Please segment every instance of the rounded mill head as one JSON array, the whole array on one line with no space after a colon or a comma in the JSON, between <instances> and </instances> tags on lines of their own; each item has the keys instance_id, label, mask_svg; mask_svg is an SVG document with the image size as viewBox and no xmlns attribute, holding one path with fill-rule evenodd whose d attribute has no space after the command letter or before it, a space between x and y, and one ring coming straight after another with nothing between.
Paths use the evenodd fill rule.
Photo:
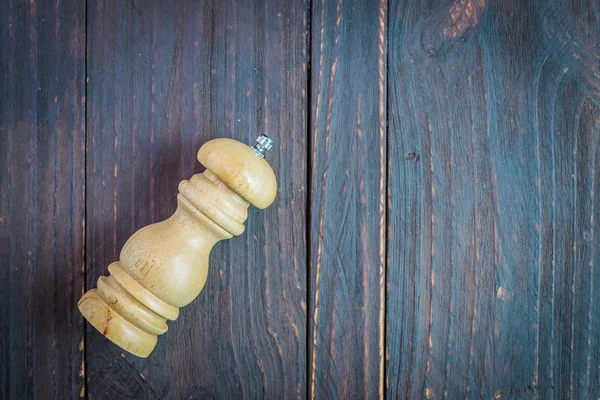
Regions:
<instances>
[{"instance_id":1,"label":"rounded mill head","mask_svg":"<svg viewBox=\"0 0 600 400\"><path fill-rule=\"evenodd\" d=\"M235 140L226 138L215 139L207 142L200 148L197 158L204 166L241 197L259 209L264 209L273 203L277 190L277 184L275 175L271 167L264 159L264 150L271 149L272 141L265 136L260 136L257 140L257 144L254 148Z\"/></svg>"}]
</instances>

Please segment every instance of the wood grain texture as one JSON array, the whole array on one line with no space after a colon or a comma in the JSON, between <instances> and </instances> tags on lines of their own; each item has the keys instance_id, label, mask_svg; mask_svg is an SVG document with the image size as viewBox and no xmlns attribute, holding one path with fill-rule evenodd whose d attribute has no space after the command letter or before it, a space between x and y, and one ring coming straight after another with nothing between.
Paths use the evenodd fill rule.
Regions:
<instances>
[{"instance_id":1,"label":"wood grain texture","mask_svg":"<svg viewBox=\"0 0 600 400\"><path fill-rule=\"evenodd\" d=\"M90 398L292 398L305 396L306 372L306 294L305 251L306 119L307 3L297 1L208 2L89 2L88 49L88 184L88 283L94 282L116 258L125 241L136 229L169 216L174 210L178 182L201 169L194 156L201 144L213 137L231 137L250 144L261 132L272 136L277 146L267 157L281 186L275 204L265 211L250 209L245 234L226 243L217 244L211 257L208 281L199 298L186 307L167 333L161 337L154 353L144 361L121 353L92 328L88 329L88 382Z\"/></svg>"},{"instance_id":2,"label":"wood grain texture","mask_svg":"<svg viewBox=\"0 0 600 400\"><path fill-rule=\"evenodd\" d=\"M584 399L600 397L600 196L598 180L600 175L600 6L594 1L520 0L313 0L253 0L44 2L7 0L0 12L0 291L0 398L181 399L206 398L363 398ZM138 229L173 214L178 182L201 170L195 153L209 138L230 137L249 143L262 132L276 140L276 149L267 156L280 184L275 204L263 212L251 207L244 235L215 246L204 291L182 312L147 360L126 355L83 322L75 302L117 258L125 241Z\"/></svg>"},{"instance_id":3,"label":"wood grain texture","mask_svg":"<svg viewBox=\"0 0 600 400\"><path fill-rule=\"evenodd\" d=\"M598 63L589 62L599 50L597 37L597 8L589 3L536 2L527 4L510 0L487 3L476 24L458 38L443 36L445 19L439 17L459 3L434 4L418 1L392 1L390 7L389 204L387 331L387 395L391 398L595 398L598 394L596 341L600 334L595 303L598 274L596 266L597 210L596 164L599 121L595 75Z\"/></svg>"},{"instance_id":4,"label":"wood grain texture","mask_svg":"<svg viewBox=\"0 0 600 400\"><path fill-rule=\"evenodd\" d=\"M314 1L312 7L311 148L310 253L310 329L309 398L383 398L385 245L386 68L386 36L387 2L339 1Z\"/></svg>"},{"instance_id":5,"label":"wood grain texture","mask_svg":"<svg viewBox=\"0 0 600 400\"><path fill-rule=\"evenodd\" d=\"M0 174L0 313L0 398L11 399L48 398L77 398L84 395L84 363L83 320L76 308L76 299L83 292L84 210L84 156L85 152L84 89L85 5L77 1L64 1L64 7L59 7L54 2L38 3L11 0L3 4L0 14Z\"/></svg>"}]
</instances>

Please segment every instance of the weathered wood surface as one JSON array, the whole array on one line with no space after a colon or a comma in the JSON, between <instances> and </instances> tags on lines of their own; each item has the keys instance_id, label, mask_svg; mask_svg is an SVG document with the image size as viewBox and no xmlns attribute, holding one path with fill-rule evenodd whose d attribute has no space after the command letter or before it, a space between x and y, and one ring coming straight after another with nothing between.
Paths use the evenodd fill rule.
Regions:
<instances>
[{"instance_id":1,"label":"weathered wood surface","mask_svg":"<svg viewBox=\"0 0 600 400\"><path fill-rule=\"evenodd\" d=\"M506 0L273 1L29 2L9 0L0 11L0 296L0 398L399 398L492 398L583 399L600 397L600 339L599 204L600 76L599 7L594 1ZM249 143L262 132L275 138L277 151L267 155L280 183L277 202L265 212L251 209L244 235L215 246L206 288L161 338L155 352L145 360L123 353L82 320L75 307L85 283L92 287L136 229L169 216L174 210L178 182L201 170L195 158L198 147L212 137L232 137Z\"/></svg>"},{"instance_id":2,"label":"weathered wood surface","mask_svg":"<svg viewBox=\"0 0 600 400\"><path fill-rule=\"evenodd\" d=\"M472 0L441 4L392 0L390 7L389 78L389 204L387 331L387 394L389 398L598 398L598 341L600 330L597 320L598 248L596 167L599 122L597 80L598 69L597 8L590 3L495 1Z\"/></svg>"},{"instance_id":3,"label":"weathered wood surface","mask_svg":"<svg viewBox=\"0 0 600 400\"><path fill-rule=\"evenodd\" d=\"M84 190L85 126L84 70L85 60L85 3L66 0L61 7L49 2L42 3L13 1L4 2L0 14L0 296L0 399L53 398L77 398L84 395L84 324L75 304L84 287Z\"/></svg>"},{"instance_id":4,"label":"weathered wood surface","mask_svg":"<svg viewBox=\"0 0 600 400\"><path fill-rule=\"evenodd\" d=\"M122 353L93 329L88 326L88 391L90 398L221 398L304 397L306 381L306 247L305 243L306 123L307 4L301 1L210 2L154 2L147 4L132 2L102 1L89 3L88 50L88 165L87 282L91 286L117 256L125 241L137 229L170 216L175 209L178 182L201 170L195 154L202 143L214 137L231 137L250 144L262 132L276 140L276 150L267 155L281 185L275 205L262 212L251 207L244 235L216 245L211 256L208 282L199 298L181 310L181 315L160 338L155 352L146 360Z\"/></svg>"},{"instance_id":5,"label":"weathered wood surface","mask_svg":"<svg viewBox=\"0 0 600 400\"><path fill-rule=\"evenodd\" d=\"M383 395L384 387L385 260L386 88L386 32L387 2L360 2L324 1L312 3L312 26L311 129L309 133L311 140L310 250L309 393L309 398L371 398Z\"/></svg>"}]
</instances>

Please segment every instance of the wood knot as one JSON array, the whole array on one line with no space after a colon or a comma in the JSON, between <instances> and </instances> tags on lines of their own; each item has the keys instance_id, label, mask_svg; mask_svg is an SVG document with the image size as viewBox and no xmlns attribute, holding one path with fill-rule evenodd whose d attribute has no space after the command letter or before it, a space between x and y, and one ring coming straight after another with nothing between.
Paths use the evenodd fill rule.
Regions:
<instances>
[{"instance_id":1,"label":"wood knot","mask_svg":"<svg viewBox=\"0 0 600 400\"><path fill-rule=\"evenodd\" d=\"M428 19L425 23L421 36L421 44L426 53L431 56L435 56L446 52L457 43L465 39L467 34L478 25L481 16L485 9L485 0L455 0L448 6L446 2L436 11Z\"/></svg>"},{"instance_id":2,"label":"wood knot","mask_svg":"<svg viewBox=\"0 0 600 400\"><path fill-rule=\"evenodd\" d=\"M420 160L420 156L417 154L413 152L409 152L406 156L405 160L417 162Z\"/></svg>"}]
</instances>

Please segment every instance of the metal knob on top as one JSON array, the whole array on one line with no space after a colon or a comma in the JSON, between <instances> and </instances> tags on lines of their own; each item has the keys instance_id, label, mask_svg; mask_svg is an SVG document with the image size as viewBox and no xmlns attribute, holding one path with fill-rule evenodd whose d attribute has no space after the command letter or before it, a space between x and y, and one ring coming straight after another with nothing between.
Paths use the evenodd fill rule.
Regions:
<instances>
[{"instance_id":1,"label":"metal knob on top","mask_svg":"<svg viewBox=\"0 0 600 400\"><path fill-rule=\"evenodd\" d=\"M265 156L265 150L269 151L270 150L272 149L274 141L266 135L260 135L256 140L256 144L252 146L252 149L259 155L264 158Z\"/></svg>"}]
</instances>

